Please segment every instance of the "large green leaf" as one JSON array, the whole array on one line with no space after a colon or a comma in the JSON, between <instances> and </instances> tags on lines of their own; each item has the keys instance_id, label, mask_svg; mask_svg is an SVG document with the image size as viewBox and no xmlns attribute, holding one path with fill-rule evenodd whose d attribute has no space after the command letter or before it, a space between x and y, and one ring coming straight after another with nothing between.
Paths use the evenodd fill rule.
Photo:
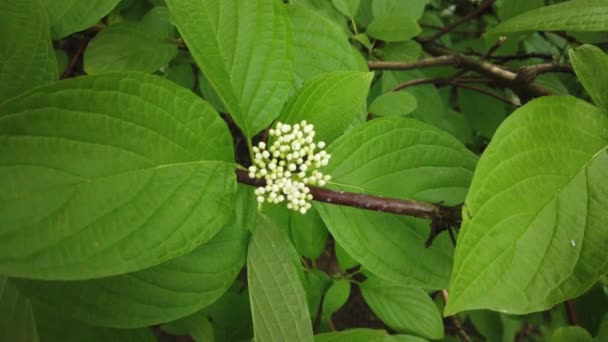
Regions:
<instances>
[{"instance_id":1,"label":"large green leaf","mask_svg":"<svg viewBox=\"0 0 608 342\"><path fill-rule=\"evenodd\" d=\"M608 219L608 181L608 119L604 113L591 105L575 98L554 96L538 99L517 110L501 126L481 158L463 209L463 225L458 241L446 314L477 308L485 308L515 313L524 313L546 309L566 299L578 296L585 291L601 276L608 272L608 259L606 253L608 234L604 226Z\"/></svg>"},{"instance_id":2,"label":"large green leaf","mask_svg":"<svg viewBox=\"0 0 608 342\"><path fill-rule=\"evenodd\" d=\"M497 12L499 18L503 21L509 19L518 15L544 6L545 4L544 0L509 0L507 1L502 1L499 6Z\"/></svg>"},{"instance_id":3,"label":"large green leaf","mask_svg":"<svg viewBox=\"0 0 608 342\"><path fill-rule=\"evenodd\" d=\"M608 30L608 0L572 0L549 6L543 7L523 13L508 20L495 27L490 31L493 33L498 33L528 31L604 31Z\"/></svg>"},{"instance_id":4,"label":"large green leaf","mask_svg":"<svg viewBox=\"0 0 608 342\"><path fill-rule=\"evenodd\" d=\"M369 108L369 112L377 116L404 116L415 110L417 106L417 101L415 96L405 91L399 91L397 92L391 92L380 95L373 101Z\"/></svg>"},{"instance_id":5,"label":"large green leaf","mask_svg":"<svg viewBox=\"0 0 608 342\"><path fill-rule=\"evenodd\" d=\"M188 315L218 299L231 285L244 264L248 235L246 229L236 224L231 224L222 230L211 240L190 253L157 266L134 273L99 279L83 281L17 281L17 285L34 300L35 304L41 303L49 307L54 311L94 325L122 328L144 327L170 321Z\"/></svg>"},{"instance_id":6,"label":"large green leaf","mask_svg":"<svg viewBox=\"0 0 608 342\"><path fill-rule=\"evenodd\" d=\"M328 19L302 5L288 5L287 9L293 34L294 50L294 66L297 84L317 77L322 74L336 71L349 70L361 70L354 56L346 34L342 29Z\"/></svg>"},{"instance_id":7,"label":"large green leaf","mask_svg":"<svg viewBox=\"0 0 608 342\"><path fill-rule=\"evenodd\" d=\"M156 339L152 331L147 328L135 329L117 329L91 326L76 320L68 319L59 315L52 310L45 308L34 306L37 324L41 341L46 342L99 342L114 341L143 342L154 342Z\"/></svg>"},{"instance_id":8,"label":"large green leaf","mask_svg":"<svg viewBox=\"0 0 608 342\"><path fill-rule=\"evenodd\" d=\"M84 69L89 74L99 74L111 72L136 71L151 73L157 71L175 57L178 51L176 44L170 41L167 32L171 25L169 21L169 13L165 7L157 7L152 10L138 23L124 22L113 25L103 30L90 41L84 54Z\"/></svg>"},{"instance_id":9,"label":"large green leaf","mask_svg":"<svg viewBox=\"0 0 608 342\"><path fill-rule=\"evenodd\" d=\"M406 198L437 203L442 202L452 206L463 201L471 179L477 158L452 136L432 126L410 119L394 117L373 120L348 132L329 146L328 151L333 157L324 172L333 176L328 186L333 189L361 192L395 198ZM374 212L328 204L314 203L336 241L355 259L366 268L380 277L418 285L425 288L439 289L447 285L451 269L451 248L445 236L435 241L432 247L426 249L424 244L429 232L428 221L404 216Z\"/></svg>"},{"instance_id":10,"label":"large green leaf","mask_svg":"<svg viewBox=\"0 0 608 342\"><path fill-rule=\"evenodd\" d=\"M414 19L420 19L424 11L426 5L432 1L428 0L409 0L405 1L401 0L374 0L372 3L373 16L380 17L396 13L409 16Z\"/></svg>"},{"instance_id":11,"label":"large green leaf","mask_svg":"<svg viewBox=\"0 0 608 342\"><path fill-rule=\"evenodd\" d=\"M59 1L55 0L43 0L46 6L50 18L52 35L54 39L59 39L67 36L72 33L86 29L95 24L111 11L121 0L63 0Z\"/></svg>"},{"instance_id":12,"label":"large green leaf","mask_svg":"<svg viewBox=\"0 0 608 342\"><path fill-rule=\"evenodd\" d=\"M429 296L425 291L418 287L388 283L375 278L371 278L360 284L361 292L366 302L378 317L390 327L396 331L401 332L410 333L431 339L439 339L443 338L444 332L441 316L436 306Z\"/></svg>"},{"instance_id":13,"label":"large green leaf","mask_svg":"<svg viewBox=\"0 0 608 342\"><path fill-rule=\"evenodd\" d=\"M595 103L602 108L608 110L608 56L600 48L590 45L584 45L570 51L570 59L577 76Z\"/></svg>"},{"instance_id":14,"label":"large green leaf","mask_svg":"<svg viewBox=\"0 0 608 342\"><path fill-rule=\"evenodd\" d=\"M400 42L409 40L421 32L421 30L414 18L400 13L392 13L381 16L376 16L369 25L366 32L369 36L389 42Z\"/></svg>"},{"instance_id":15,"label":"large green leaf","mask_svg":"<svg viewBox=\"0 0 608 342\"><path fill-rule=\"evenodd\" d=\"M174 22L181 33L190 51L220 100L246 135L250 137L259 132L276 118L292 90L292 84L294 76L292 62L292 43L286 11L282 2L278 0L239 0L235 1L215 0L167 0Z\"/></svg>"},{"instance_id":16,"label":"large green leaf","mask_svg":"<svg viewBox=\"0 0 608 342\"><path fill-rule=\"evenodd\" d=\"M358 9L360 4L360 0L332 0L333 5L345 16L349 18L353 18L357 12Z\"/></svg>"},{"instance_id":17,"label":"large green leaf","mask_svg":"<svg viewBox=\"0 0 608 342\"><path fill-rule=\"evenodd\" d=\"M279 118L281 122L293 124L305 120L314 124L316 134L315 138L327 142L331 142L343 133L355 119L366 114L366 101L373 73L348 71L340 71L321 76L304 84L288 102L282 112Z\"/></svg>"},{"instance_id":18,"label":"large green leaf","mask_svg":"<svg viewBox=\"0 0 608 342\"><path fill-rule=\"evenodd\" d=\"M51 42L48 20L44 7L40 0L23 0L18 2L4 1L0 2L0 53L0 102L35 87L52 83L58 79L57 63Z\"/></svg>"},{"instance_id":19,"label":"large green leaf","mask_svg":"<svg viewBox=\"0 0 608 342\"><path fill-rule=\"evenodd\" d=\"M255 341L313 341L312 325L310 319L305 292L292 257L291 246L286 234L265 217L259 217L257 225L252 237L249 247L247 264L248 268L248 283L251 302Z\"/></svg>"},{"instance_id":20,"label":"large green leaf","mask_svg":"<svg viewBox=\"0 0 608 342\"><path fill-rule=\"evenodd\" d=\"M231 210L226 204L235 188L231 137L226 125L209 105L189 91L159 77L141 74L126 74L85 77L67 80L34 91L0 105L0 200L4 213L0 218L0 272L10 276L54 280L73 280L115 275L150 267L189 252L208 240L228 221Z\"/></svg>"},{"instance_id":21,"label":"large green leaf","mask_svg":"<svg viewBox=\"0 0 608 342\"><path fill-rule=\"evenodd\" d=\"M315 336L315 342L423 342L427 340L415 336L401 335L389 335L385 330L379 330L360 328L355 328L337 332L324 333Z\"/></svg>"},{"instance_id":22,"label":"large green leaf","mask_svg":"<svg viewBox=\"0 0 608 342\"><path fill-rule=\"evenodd\" d=\"M17 288L4 276L0 276L0 341L23 342L38 342L39 338L34 315L31 303L29 299L21 295Z\"/></svg>"},{"instance_id":23,"label":"large green leaf","mask_svg":"<svg viewBox=\"0 0 608 342\"><path fill-rule=\"evenodd\" d=\"M580 342L593 342L593 338L590 333L581 327L575 326L570 326L568 327L561 327L555 330L551 336L550 342L569 342L573 341Z\"/></svg>"},{"instance_id":24,"label":"large green leaf","mask_svg":"<svg viewBox=\"0 0 608 342\"><path fill-rule=\"evenodd\" d=\"M325 249L328 233L324 223L315 208L311 208L304 216L298 212L292 212L290 216L289 228L290 236L294 246L300 255L313 259L313 260L319 257Z\"/></svg>"}]
</instances>

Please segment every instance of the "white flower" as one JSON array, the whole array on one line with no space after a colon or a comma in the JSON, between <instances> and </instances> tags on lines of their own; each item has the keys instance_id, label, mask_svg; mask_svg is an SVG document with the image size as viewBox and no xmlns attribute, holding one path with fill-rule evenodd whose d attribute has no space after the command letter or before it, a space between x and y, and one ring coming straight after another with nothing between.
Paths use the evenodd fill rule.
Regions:
<instances>
[{"instance_id":1,"label":"white flower","mask_svg":"<svg viewBox=\"0 0 608 342\"><path fill-rule=\"evenodd\" d=\"M257 146L253 147L254 156L253 165L249 167L248 172L250 178L265 178L266 186L257 188L255 192L259 203L269 202L277 204L287 200L287 208L305 214L311 207L312 196L308 185L317 186L324 186L332 177L325 175L317 169L327 165L331 156L326 152L322 150L325 146L325 142L314 143L314 126L304 121L293 125L277 122L274 129L269 130L270 137L275 139L269 147L262 141Z\"/></svg>"}]
</instances>

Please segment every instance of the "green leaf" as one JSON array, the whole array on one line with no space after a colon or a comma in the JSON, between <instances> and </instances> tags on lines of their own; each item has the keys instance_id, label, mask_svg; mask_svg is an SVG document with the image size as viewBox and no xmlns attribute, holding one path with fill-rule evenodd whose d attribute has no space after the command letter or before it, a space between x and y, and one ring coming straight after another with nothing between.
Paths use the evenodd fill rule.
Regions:
<instances>
[{"instance_id":1,"label":"green leaf","mask_svg":"<svg viewBox=\"0 0 608 342\"><path fill-rule=\"evenodd\" d=\"M584 45L570 51L570 60L577 76L595 103L600 107L604 109L608 109L608 57L600 48L590 45Z\"/></svg>"},{"instance_id":2,"label":"green leaf","mask_svg":"<svg viewBox=\"0 0 608 342\"><path fill-rule=\"evenodd\" d=\"M380 17L389 15L397 13L401 14L406 15L414 19L420 19L424 11L426 5L432 1L428 0L409 0L405 1L401 0L374 0L373 3L372 10L375 17Z\"/></svg>"},{"instance_id":3,"label":"green leaf","mask_svg":"<svg viewBox=\"0 0 608 342\"><path fill-rule=\"evenodd\" d=\"M215 301L229 288L244 264L248 237L247 230L236 223L224 228L212 239L190 253L154 267L134 273L93 280L64 282L52 281L16 281L18 286L33 299L36 304L40 303L65 316L80 320L93 325L121 328L133 328L149 326L174 320L186 316Z\"/></svg>"},{"instance_id":4,"label":"green leaf","mask_svg":"<svg viewBox=\"0 0 608 342\"><path fill-rule=\"evenodd\" d=\"M353 55L346 33L339 27L328 19L302 5L288 5L287 12L291 23L294 45L294 65L297 85L326 73L349 70L358 71L367 71L367 69L362 70Z\"/></svg>"},{"instance_id":5,"label":"green leaf","mask_svg":"<svg viewBox=\"0 0 608 342\"><path fill-rule=\"evenodd\" d=\"M405 91L399 91L397 92L391 92L381 95L374 100L370 106L369 112L377 116L405 116L417 108L417 100L413 95Z\"/></svg>"},{"instance_id":6,"label":"green leaf","mask_svg":"<svg viewBox=\"0 0 608 342\"><path fill-rule=\"evenodd\" d=\"M427 293L419 287L401 285L394 283L389 283L375 278L371 278L360 284L361 293L366 302L378 317L391 328L399 332L413 333L431 339L439 339L443 338L444 331L441 316L437 308Z\"/></svg>"},{"instance_id":7,"label":"green leaf","mask_svg":"<svg viewBox=\"0 0 608 342\"><path fill-rule=\"evenodd\" d=\"M597 334L594 341L599 342L604 341L608 339L608 313L605 313L601 321Z\"/></svg>"},{"instance_id":8,"label":"green leaf","mask_svg":"<svg viewBox=\"0 0 608 342\"><path fill-rule=\"evenodd\" d=\"M344 250L338 242L334 242L334 249L339 268L344 272L359 265L359 263L355 260Z\"/></svg>"},{"instance_id":9,"label":"green leaf","mask_svg":"<svg viewBox=\"0 0 608 342\"><path fill-rule=\"evenodd\" d=\"M38 342L39 338L34 314L30 300L20 294L17 288L4 276L0 276L0 341L31 342Z\"/></svg>"},{"instance_id":10,"label":"green leaf","mask_svg":"<svg viewBox=\"0 0 608 342\"><path fill-rule=\"evenodd\" d=\"M294 78L292 62L292 43L287 15L282 0L241 0L237 1L211 0L166 0L173 19L194 58L214 91L247 137L251 137L267 126L276 118L292 90L291 86Z\"/></svg>"},{"instance_id":11,"label":"green leaf","mask_svg":"<svg viewBox=\"0 0 608 342\"><path fill-rule=\"evenodd\" d=\"M248 268L248 280L255 337L255 341L313 341L312 327L306 299L306 295L295 265L292 261L292 254L289 250L293 248L284 233L266 218L259 217L257 226L253 234L249 247L247 264Z\"/></svg>"},{"instance_id":12,"label":"green leaf","mask_svg":"<svg viewBox=\"0 0 608 342\"><path fill-rule=\"evenodd\" d=\"M423 342L427 340L415 336L401 335L389 335L386 331L362 328L355 328L337 332L324 333L315 336L315 342Z\"/></svg>"},{"instance_id":13,"label":"green leaf","mask_svg":"<svg viewBox=\"0 0 608 342\"><path fill-rule=\"evenodd\" d=\"M576 326L571 326L567 327L561 327L554 331L551 337L550 342L570 342L574 341L579 342L592 342L593 340L592 336L583 328Z\"/></svg>"},{"instance_id":14,"label":"green leaf","mask_svg":"<svg viewBox=\"0 0 608 342\"><path fill-rule=\"evenodd\" d=\"M324 223L315 208L311 208L304 216L298 212L292 212L289 226L291 239L296 249L300 255L313 259L313 260L319 257L325 249L328 233Z\"/></svg>"},{"instance_id":15,"label":"green leaf","mask_svg":"<svg viewBox=\"0 0 608 342\"><path fill-rule=\"evenodd\" d=\"M542 310L585 292L600 276L608 272L608 260L604 257L608 239L605 227L608 217L605 209L608 204L608 183L604 181L608 173L608 117L601 111L587 103L572 97L551 96L535 100L515 111L501 126L481 158L463 209L463 222L457 245L454 268L450 285L450 300L446 308L446 314L473 309L484 308L513 313L525 313Z\"/></svg>"},{"instance_id":16,"label":"green leaf","mask_svg":"<svg viewBox=\"0 0 608 342\"><path fill-rule=\"evenodd\" d=\"M91 40L84 54L84 69L89 74L101 74L111 72L134 71L153 73L170 62L178 53L177 45L170 41L167 32L170 26L168 10L164 7L157 7L146 14L140 23L124 22L113 25L103 30Z\"/></svg>"},{"instance_id":17,"label":"green leaf","mask_svg":"<svg viewBox=\"0 0 608 342\"><path fill-rule=\"evenodd\" d=\"M460 107L468 124L478 133L476 134L490 139L496 130L507 116L506 107L504 103L479 92L465 89L458 89L458 96Z\"/></svg>"},{"instance_id":18,"label":"green leaf","mask_svg":"<svg viewBox=\"0 0 608 342\"><path fill-rule=\"evenodd\" d=\"M367 33L369 36L389 42L400 42L409 40L421 32L421 30L416 21L416 20L409 16L397 13L392 13L381 16L376 16L367 28Z\"/></svg>"},{"instance_id":19,"label":"green leaf","mask_svg":"<svg viewBox=\"0 0 608 342\"><path fill-rule=\"evenodd\" d=\"M0 105L0 186L3 190L0 200L5 212L0 218L0 272L9 276L53 280L76 280L115 275L147 268L187 253L208 240L227 222L232 211L228 204L235 189L232 140L227 126L210 106L191 92L159 77L142 74L125 74L84 77L67 80L34 91Z\"/></svg>"},{"instance_id":20,"label":"green leaf","mask_svg":"<svg viewBox=\"0 0 608 342\"><path fill-rule=\"evenodd\" d=\"M58 315L54 311L36 306L34 308L37 321L37 325L41 341L48 342L80 342L84 341L89 342L122 341L137 342L153 342L157 340L150 329L146 328L136 329L117 329L91 326L76 320L70 320Z\"/></svg>"},{"instance_id":21,"label":"green leaf","mask_svg":"<svg viewBox=\"0 0 608 342\"><path fill-rule=\"evenodd\" d=\"M174 335L189 335L196 342L215 342L215 335L213 327L213 324L208 316L202 311L201 311L194 314L162 326L162 329L167 332Z\"/></svg>"},{"instance_id":22,"label":"green leaf","mask_svg":"<svg viewBox=\"0 0 608 342\"><path fill-rule=\"evenodd\" d=\"M253 338L253 332L250 303L248 292L237 281L237 285L218 300L202 310L210 319L213 323L214 335L217 341L251 341Z\"/></svg>"},{"instance_id":23,"label":"green leaf","mask_svg":"<svg viewBox=\"0 0 608 342\"><path fill-rule=\"evenodd\" d=\"M102 19L106 15L121 1L119 0L64 0L60 1L52 0L43 0L46 6L49 16L51 24L51 32L54 39L64 38L72 33L84 30L92 26Z\"/></svg>"},{"instance_id":24,"label":"green leaf","mask_svg":"<svg viewBox=\"0 0 608 342\"><path fill-rule=\"evenodd\" d=\"M491 34L510 32L531 31L604 31L608 30L608 0L574 0L543 7L523 13L506 21L495 27L491 30Z\"/></svg>"},{"instance_id":25,"label":"green leaf","mask_svg":"<svg viewBox=\"0 0 608 342\"><path fill-rule=\"evenodd\" d=\"M354 18L356 14L360 4L360 0L332 0L333 5L345 16L349 18Z\"/></svg>"},{"instance_id":26,"label":"green leaf","mask_svg":"<svg viewBox=\"0 0 608 342\"><path fill-rule=\"evenodd\" d=\"M503 21L509 19L518 15L544 6L545 4L544 0L509 0L507 1L502 1L499 6L497 12L499 18Z\"/></svg>"},{"instance_id":27,"label":"green leaf","mask_svg":"<svg viewBox=\"0 0 608 342\"><path fill-rule=\"evenodd\" d=\"M320 15L331 22L336 26L342 31L346 34L348 32L345 19L343 15L338 11L331 1L325 0L289 0L290 5L294 5L306 7L307 9L311 10ZM294 36L294 41L297 42L297 40Z\"/></svg>"},{"instance_id":28,"label":"green leaf","mask_svg":"<svg viewBox=\"0 0 608 342\"><path fill-rule=\"evenodd\" d=\"M340 279L333 282L325 294L323 300L322 316L321 321L323 324L327 324L331 318L331 316L341 308L347 301L350 295L351 289L351 284L349 280L344 279Z\"/></svg>"},{"instance_id":29,"label":"green leaf","mask_svg":"<svg viewBox=\"0 0 608 342\"><path fill-rule=\"evenodd\" d=\"M47 16L43 5L40 0L22 0L17 2L5 1L0 2L0 37L4 37L0 41L0 81L0 103L7 99L15 96L32 88L52 83L58 79L57 61L52 47Z\"/></svg>"},{"instance_id":30,"label":"green leaf","mask_svg":"<svg viewBox=\"0 0 608 342\"><path fill-rule=\"evenodd\" d=\"M342 134L357 117L365 115L366 111L366 100L373 74L369 73L348 71L341 71L324 75L305 83L288 102L279 117L279 121L291 124L306 120L315 125L316 139L329 143Z\"/></svg>"},{"instance_id":31,"label":"green leaf","mask_svg":"<svg viewBox=\"0 0 608 342\"><path fill-rule=\"evenodd\" d=\"M350 131L327 148L332 157L331 161L324 171L333 177L328 186L333 189L360 192L395 198L407 198L435 203L442 202L450 206L463 201L473 174L477 158L452 136L433 127L411 119L392 117L375 119ZM452 257L450 243L445 237L435 241L430 248L425 248L424 243L429 234L428 221L405 216L380 213L328 204L314 203L335 240L356 260L373 273L381 277L433 289L446 287L451 270Z\"/></svg>"},{"instance_id":32,"label":"green leaf","mask_svg":"<svg viewBox=\"0 0 608 342\"><path fill-rule=\"evenodd\" d=\"M473 324L476 330L488 341L499 341L503 340L503 325L500 314L496 312L487 310L477 310L469 312L469 318Z\"/></svg>"},{"instance_id":33,"label":"green leaf","mask_svg":"<svg viewBox=\"0 0 608 342\"><path fill-rule=\"evenodd\" d=\"M382 55L382 59L386 61L412 61L416 60L421 56L422 52L422 47L417 42L412 40L409 40L404 42L390 43L386 44L381 50Z\"/></svg>"},{"instance_id":34,"label":"green leaf","mask_svg":"<svg viewBox=\"0 0 608 342\"><path fill-rule=\"evenodd\" d=\"M332 280L328 274L316 268L314 268L305 273L305 277L303 284L306 291L309 310L311 314L311 319L316 319L319 311L319 306L324 295L332 284Z\"/></svg>"}]
</instances>

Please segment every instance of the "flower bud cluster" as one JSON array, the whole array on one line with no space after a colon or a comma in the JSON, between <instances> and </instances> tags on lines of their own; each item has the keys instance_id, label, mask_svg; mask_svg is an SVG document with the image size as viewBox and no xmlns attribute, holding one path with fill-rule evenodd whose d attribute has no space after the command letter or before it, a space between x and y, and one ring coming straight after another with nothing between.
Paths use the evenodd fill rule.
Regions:
<instances>
[{"instance_id":1,"label":"flower bud cluster","mask_svg":"<svg viewBox=\"0 0 608 342\"><path fill-rule=\"evenodd\" d=\"M310 202L312 198L308 185L323 186L332 178L317 170L327 165L331 156L324 150L325 142L314 143L315 134L313 125L303 121L298 124L291 125L278 122L274 129L268 130L273 142L268 149L264 142L260 142L253 150L254 156L253 165L249 167L249 178L263 178L266 182L266 186L257 188L255 192L259 203L269 202L277 204L287 200L287 208L305 214L311 207Z\"/></svg>"}]
</instances>

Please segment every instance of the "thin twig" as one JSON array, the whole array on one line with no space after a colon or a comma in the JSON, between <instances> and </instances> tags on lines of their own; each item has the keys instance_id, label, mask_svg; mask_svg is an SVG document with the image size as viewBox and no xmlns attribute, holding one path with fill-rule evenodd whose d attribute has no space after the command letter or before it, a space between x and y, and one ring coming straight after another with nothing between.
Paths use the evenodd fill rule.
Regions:
<instances>
[{"instance_id":1,"label":"thin twig","mask_svg":"<svg viewBox=\"0 0 608 342\"><path fill-rule=\"evenodd\" d=\"M517 107L521 106L521 104L501 95L495 93L483 88L471 85L466 84L462 84L456 81L455 82L451 82L450 85L461 88L469 90L474 91L490 96L515 107Z\"/></svg>"},{"instance_id":2,"label":"thin twig","mask_svg":"<svg viewBox=\"0 0 608 342\"><path fill-rule=\"evenodd\" d=\"M452 23L442 28L436 33L426 38L421 38L420 40L425 42L429 42L434 41L440 38L444 35L452 31L457 27L466 22L476 18L486 12L492 5L496 0L486 0L474 11L464 16Z\"/></svg>"},{"instance_id":3,"label":"thin twig","mask_svg":"<svg viewBox=\"0 0 608 342\"><path fill-rule=\"evenodd\" d=\"M490 96L518 108L521 104L503 96L495 93L487 89L468 84L466 83L487 83L488 80L482 79L470 79L468 78L458 79L428 78L421 78L404 82L391 89L391 91L398 91L413 86L425 84L433 84L439 87L449 85L456 87L478 92Z\"/></svg>"},{"instance_id":4,"label":"thin twig","mask_svg":"<svg viewBox=\"0 0 608 342\"><path fill-rule=\"evenodd\" d=\"M449 317L452 323L456 329L456 331L461 341L466 342L471 342L471 339L466 332L463 327L460 321L456 315L449 316ZM443 289L439 292L441 292L442 297L445 304L447 304L449 295L446 289Z\"/></svg>"},{"instance_id":5,"label":"thin twig","mask_svg":"<svg viewBox=\"0 0 608 342\"><path fill-rule=\"evenodd\" d=\"M568 300L564 302L564 303L566 311L568 322L571 325L578 325L578 318L577 316L575 304L573 300Z\"/></svg>"},{"instance_id":6,"label":"thin twig","mask_svg":"<svg viewBox=\"0 0 608 342\"><path fill-rule=\"evenodd\" d=\"M83 39L80 44L78 48L72 57L68 66L63 73L61 77L61 79L65 79L71 77L73 73L75 70L78 61L84 52L89 42L89 39Z\"/></svg>"}]
</instances>

